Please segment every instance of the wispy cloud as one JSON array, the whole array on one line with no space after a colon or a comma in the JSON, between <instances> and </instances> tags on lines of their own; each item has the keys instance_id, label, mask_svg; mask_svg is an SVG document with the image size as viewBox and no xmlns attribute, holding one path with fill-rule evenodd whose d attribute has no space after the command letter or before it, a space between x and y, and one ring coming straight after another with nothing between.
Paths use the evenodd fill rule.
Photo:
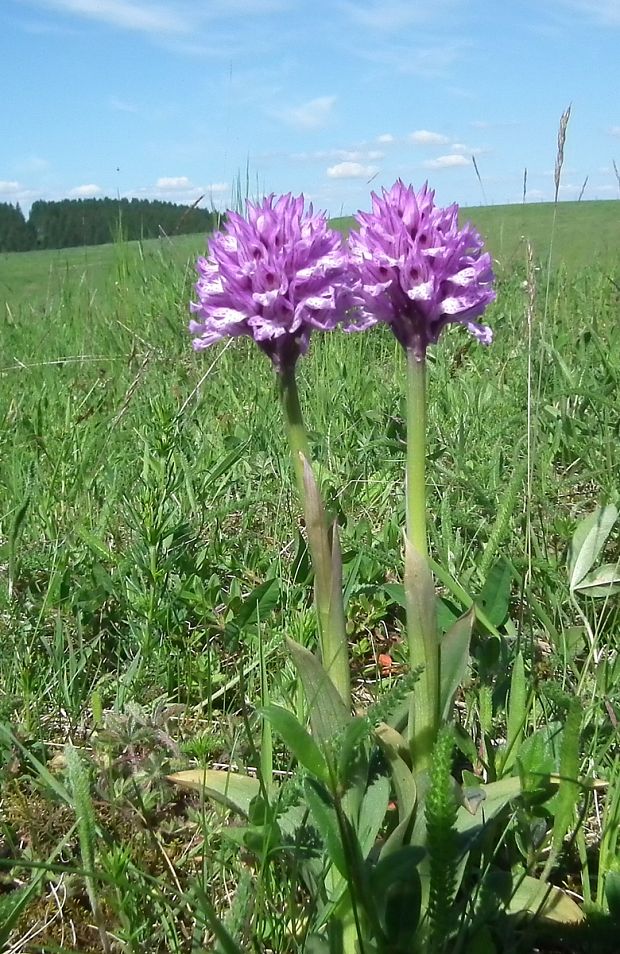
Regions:
<instances>
[{"instance_id":1,"label":"wispy cloud","mask_svg":"<svg viewBox=\"0 0 620 954\"><path fill-rule=\"evenodd\" d=\"M169 3L161 5L131 0L28 0L31 4L55 10L62 13L96 21L118 28L150 34L183 34L189 32L192 25L188 10L183 17L180 6Z\"/></svg>"},{"instance_id":2,"label":"wispy cloud","mask_svg":"<svg viewBox=\"0 0 620 954\"><path fill-rule=\"evenodd\" d=\"M310 152L301 152L291 154L289 158L295 161L307 162L310 161L321 161L340 160L346 162L377 161L384 158L384 152L374 149L360 149L340 149L318 150Z\"/></svg>"},{"instance_id":3,"label":"wispy cloud","mask_svg":"<svg viewBox=\"0 0 620 954\"><path fill-rule=\"evenodd\" d=\"M432 3L422 3L411 0L358 0L354 3L347 0L339 5L341 9L354 24L372 31L396 32L412 25L420 25L443 21L448 12L453 12L459 5L458 0L436 0Z\"/></svg>"},{"instance_id":4,"label":"wispy cloud","mask_svg":"<svg viewBox=\"0 0 620 954\"><path fill-rule=\"evenodd\" d=\"M138 114L138 108L131 103L125 100L114 97L110 97L108 104L110 108L116 111L134 114Z\"/></svg>"},{"instance_id":5,"label":"wispy cloud","mask_svg":"<svg viewBox=\"0 0 620 954\"><path fill-rule=\"evenodd\" d=\"M620 27L620 4L619 0L555 0L556 5L567 9L573 13L580 13L584 15L594 23L604 26Z\"/></svg>"},{"instance_id":6,"label":"wispy cloud","mask_svg":"<svg viewBox=\"0 0 620 954\"><path fill-rule=\"evenodd\" d=\"M383 144L391 144L395 142L395 137L390 133L385 133L377 136L377 142Z\"/></svg>"},{"instance_id":7,"label":"wispy cloud","mask_svg":"<svg viewBox=\"0 0 620 954\"><path fill-rule=\"evenodd\" d=\"M378 170L376 166L363 164L358 162L344 161L328 168L327 171L327 177L334 179L368 179L375 175Z\"/></svg>"},{"instance_id":8,"label":"wispy cloud","mask_svg":"<svg viewBox=\"0 0 620 954\"><path fill-rule=\"evenodd\" d=\"M415 144L427 146L432 145L446 145L450 140L444 135L424 129L412 132L408 136L409 141Z\"/></svg>"},{"instance_id":9,"label":"wispy cloud","mask_svg":"<svg viewBox=\"0 0 620 954\"><path fill-rule=\"evenodd\" d=\"M72 188L69 193L70 197L75 198L93 198L102 194L103 190L98 184L84 184Z\"/></svg>"},{"instance_id":10,"label":"wispy cloud","mask_svg":"<svg viewBox=\"0 0 620 954\"><path fill-rule=\"evenodd\" d=\"M463 55L463 51L468 44L461 40L447 40L441 44L430 43L416 47L411 45L398 45L393 42L383 46L374 44L370 47L358 45L351 51L363 59L385 69L391 74L419 76L429 79L444 78L450 75L450 71Z\"/></svg>"},{"instance_id":11,"label":"wispy cloud","mask_svg":"<svg viewBox=\"0 0 620 954\"><path fill-rule=\"evenodd\" d=\"M611 126L608 131L610 135L616 137L620 137L620 126Z\"/></svg>"},{"instance_id":12,"label":"wispy cloud","mask_svg":"<svg viewBox=\"0 0 620 954\"><path fill-rule=\"evenodd\" d=\"M295 107L291 107L280 111L276 114L286 122L299 128L308 130L321 128L329 123L336 100L336 96L320 96Z\"/></svg>"},{"instance_id":13,"label":"wispy cloud","mask_svg":"<svg viewBox=\"0 0 620 954\"><path fill-rule=\"evenodd\" d=\"M462 167L470 165L470 160L461 154L449 154L425 161L424 167L437 170L441 169Z\"/></svg>"}]
</instances>

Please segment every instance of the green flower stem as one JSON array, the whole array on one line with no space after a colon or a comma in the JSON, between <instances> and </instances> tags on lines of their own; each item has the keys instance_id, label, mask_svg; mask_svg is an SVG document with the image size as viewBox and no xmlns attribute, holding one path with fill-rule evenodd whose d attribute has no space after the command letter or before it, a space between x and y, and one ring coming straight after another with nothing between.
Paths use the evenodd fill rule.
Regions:
<instances>
[{"instance_id":1,"label":"green flower stem","mask_svg":"<svg viewBox=\"0 0 620 954\"><path fill-rule=\"evenodd\" d=\"M425 467L426 443L426 359L418 354L417 350L410 348L407 352L407 450L406 473L406 525L408 538L420 555L428 559L426 520L426 490Z\"/></svg>"},{"instance_id":2,"label":"green flower stem","mask_svg":"<svg viewBox=\"0 0 620 954\"><path fill-rule=\"evenodd\" d=\"M317 614L322 663L349 710L351 705L350 672L342 591L340 553L337 541L330 540L323 506L312 474L310 450L299 401L294 366L282 370L280 376L280 387L287 432L298 489L304 512L308 541L315 578L315 604Z\"/></svg>"},{"instance_id":3,"label":"green flower stem","mask_svg":"<svg viewBox=\"0 0 620 954\"><path fill-rule=\"evenodd\" d=\"M408 373L407 390L406 527L405 585L407 608L407 625L410 666L412 670L422 668L422 674L413 691L409 724L409 739L414 767L419 771L428 771L432 749L439 729L440 690L440 667L439 646L436 629L436 617L434 587L429 565L426 523L426 493L425 470L426 438L426 365L424 354L413 348L407 350Z\"/></svg>"}]
</instances>

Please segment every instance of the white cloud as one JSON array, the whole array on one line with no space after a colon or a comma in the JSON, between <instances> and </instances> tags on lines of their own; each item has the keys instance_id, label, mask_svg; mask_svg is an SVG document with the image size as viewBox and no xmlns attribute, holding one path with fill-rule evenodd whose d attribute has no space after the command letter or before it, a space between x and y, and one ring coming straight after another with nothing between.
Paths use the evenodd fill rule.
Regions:
<instances>
[{"instance_id":1,"label":"white cloud","mask_svg":"<svg viewBox=\"0 0 620 954\"><path fill-rule=\"evenodd\" d=\"M95 184L83 184L70 190L69 195L75 198L93 198L102 193L101 187Z\"/></svg>"},{"instance_id":2,"label":"white cloud","mask_svg":"<svg viewBox=\"0 0 620 954\"><path fill-rule=\"evenodd\" d=\"M371 149L359 148L357 149L340 149L318 150L310 152L306 152L294 153L289 156L290 159L303 162L314 161L323 162L337 160L348 162L379 161L385 157L382 151Z\"/></svg>"},{"instance_id":3,"label":"white cloud","mask_svg":"<svg viewBox=\"0 0 620 954\"><path fill-rule=\"evenodd\" d=\"M438 169L453 168L467 166L470 164L470 160L461 154L448 154L435 159L429 160L424 163L425 167L431 169Z\"/></svg>"},{"instance_id":4,"label":"white cloud","mask_svg":"<svg viewBox=\"0 0 620 954\"><path fill-rule=\"evenodd\" d=\"M458 143L452 143L450 147L452 153L460 153L470 157L473 155L479 155L487 151L481 147L472 147L466 144L456 142Z\"/></svg>"},{"instance_id":5,"label":"white cloud","mask_svg":"<svg viewBox=\"0 0 620 954\"><path fill-rule=\"evenodd\" d=\"M303 129L317 129L328 123L337 98L332 95L315 98L297 107L289 108L278 113L280 118L293 125Z\"/></svg>"},{"instance_id":6,"label":"white cloud","mask_svg":"<svg viewBox=\"0 0 620 954\"><path fill-rule=\"evenodd\" d=\"M378 136L376 141L382 144L390 144L395 142L395 137L390 133L386 133Z\"/></svg>"},{"instance_id":7,"label":"white cloud","mask_svg":"<svg viewBox=\"0 0 620 954\"><path fill-rule=\"evenodd\" d=\"M328 168L327 171L327 177L335 179L369 179L377 173L377 167L370 165L364 165L358 162L344 161Z\"/></svg>"},{"instance_id":8,"label":"white cloud","mask_svg":"<svg viewBox=\"0 0 620 954\"><path fill-rule=\"evenodd\" d=\"M4 180L0 180L0 195L15 195L21 191L21 187L18 181L13 180L11 181Z\"/></svg>"},{"instance_id":9,"label":"white cloud","mask_svg":"<svg viewBox=\"0 0 620 954\"><path fill-rule=\"evenodd\" d=\"M172 34L189 33L191 26L191 18L183 19L180 10L169 3L162 5L148 3L143 0L33 0L37 5L53 8L63 13L98 21L114 27L145 33L167 35Z\"/></svg>"},{"instance_id":10,"label":"white cloud","mask_svg":"<svg viewBox=\"0 0 620 954\"><path fill-rule=\"evenodd\" d=\"M458 0L436 0L432 3L422 3L411 0L357 0L353 2L346 0L340 6L353 22L363 28L373 31L393 32L401 30L412 25L436 22L444 22L449 10L457 6Z\"/></svg>"},{"instance_id":11,"label":"white cloud","mask_svg":"<svg viewBox=\"0 0 620 954\"><path fill-rule=\"evenodd\" d=\"M187 176L180 176L178 177L161 177L157 179L156 186L159 189L172 191L179 190L185 190L193 188L191 181Z\"/></svg>"},{"instance_id":12,"label":"white cloud","mask_svg":"<svg viewBox=\"0 0 620 954\"><path fill-rule=\"evenodd\" d=\"M615 137L620 137L620 126L613 126L609 128L609 134Z\"/></svg>"},{"instance_id":13,"label":"white cloud","mask_svg":"<svg viewBox=\"0 0 620 954\"><path fill-rule=\"evenodd\" d=\"M423 129L412 132L408 135L408 139L415 144L420 145L446 145L450 140L444 135Z\"/></svg>"},{"instance_id":14,"label":"white cloud","mask_svg":"<svg viewBox=\"0 0 620 954\"><path fill-rule=\"evenodd\" d=\"M210 195L217 194L221 194L229 191L230 187L228 183L216 182L209 185L205 187L205 192Z\"/></svg>"}]
</instances>

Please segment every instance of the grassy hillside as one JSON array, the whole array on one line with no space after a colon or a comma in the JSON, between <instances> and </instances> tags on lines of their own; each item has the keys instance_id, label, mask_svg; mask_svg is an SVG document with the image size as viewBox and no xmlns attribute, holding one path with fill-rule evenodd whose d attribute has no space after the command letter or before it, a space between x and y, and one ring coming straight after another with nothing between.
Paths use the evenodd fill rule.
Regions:
<instances>
[{"instance_id":1,"label":"grassy hillside","mask_svg":"<svg viewBox=\"0 0 620 954\"><path fill-rule=\"evenodd\" d=\"M205 241L197 235L179 240L1 257L0 263L0 534L0 950L191 954L217 950L301 954L338 950L308 941L307 932L322 930L322 906L310 902L304 871L320 882L328 865L310 868L325 829L301 824L284 844L270 814L299 806L301 783L277 732L271 741L255 709L262 698L301 713L301 692L284 638L316 648L311 566L270 362L246 339L194 354L186 330L193 258ZM498 270L497 301L484 317L496 332L492 347L480 347L461 327L448 330L429 358L428 471L429 540L441 599L437 621L442 629L476 602L488 622L477 621L455 715L459 729L455 776L467 767L471 810L498 823L468 843L467 875L449 929L475 932L433 950L617 954L617 919L607 918L606 878L613 889L620 864L619 658L620 606L617 591L596 600L596 574L615 575L620 548L617 525L583 531L583 517L619 499L620 367L618 202L560 206L553 253L569 267L547 275L509 267L525 231L542 256L548 248L552 208L544 206L468 210L506 266ZM356 709L382 721L392 710L385 693L401 690L409 659L402 606L406 379L402 349L382 326L361 334L316 334L299 368L300 395L326 504L340 526L346 588L346 615ZM254 800L248 832L196 793L181 794L166 781L171 772L230 764L243 772L263 765L272 801ZM499 918L499 908L526 874L539 876L549 865L552 885L566 886L595 913L580 943L569 944L556 889L550 941L537 926ZM454 791L447 764L444 776L448 862L463 873L466 860L450 832ZM476 792L480 776L525 789L510 807ZM326 751L338 754L338 768L368 763L380 776L385 760L373 744L369 760L341 756L338 731ZM393 897L396 928L415 902L417 888ZM214 908L235 941L217 947L212 931ZM566 554L580 524L579 574ZM480 874L495 869L502 879L480 889ZM390 805L381 834L394 831L396 813Z\"/></svg>"},{"instance_id":2,"label":"grassy hillside","mask_svg":"<svg viewBox=\"0 0 620 954\"><path fill-rule=\"evenodd\" d=\"M155 272L162 261L184 268L206 246L203 234L166 239L49 251L0 254L0 309L31 305L36 309L80 286L100 295L104 293L108 286L137 270L146 273L150 264ZM464 209L461 218L473 221L486 239L500 267L508 269L515 263L524 261L524 236L531 242L536 260L547 264L552 226L556 216L551 265L563 263L569 268L613 261L620 246L620 201L560 203L555 212L553 204L517 205ZM354 223L352 217L333 219L335 226L347 233Z\"/></svg>"}]
</instances>

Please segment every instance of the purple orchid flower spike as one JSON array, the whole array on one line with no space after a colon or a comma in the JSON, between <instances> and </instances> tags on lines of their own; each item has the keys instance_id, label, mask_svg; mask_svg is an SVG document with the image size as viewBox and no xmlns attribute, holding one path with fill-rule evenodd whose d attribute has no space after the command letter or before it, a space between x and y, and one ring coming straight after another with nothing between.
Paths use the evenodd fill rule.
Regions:
<instances>
[{"instance_id":1,"label":"purple orchid flower spike","mask_svg":"<svg viewBox=\"0 0 620 954\"><path fill-rule=\"evenodd\" d=\"M348 257L339 234L330 229L325 215L304 207L304 198L287 194L276 199L273 195L256 204L247 201L247 218L232 212L227 213L224 230L210 237L208 256L199 258L197 264L199 279L195 287L198 301L189 307L195 316L189 324L195 350L201 350L227 336L250 335L280 371L293 367L298 357L307 352L311 330L332 330L341 321L350 302L348 287Z\"/></svg>"},{"instance_id":2,"label":"purple orchid flower spike","mask_svg":"<svg viewBox=\"0 0 620 954\"><path fill-rule=\"evenodd\" d=\"M401 344L422 359L429 344L436 342L443 328L453 322L464 324L484 345L492 342L492 329L475 321L495 298L491 257L484 251L481 237L470 223L459 229L457 204L443 209L435 205L433 193L426 183L418 193L398 180L391 189L382 191L382 197L372 194L372 212L356 215L360 230L351 232L349 239L352 266L358 278L355 294L359 312L358 325L366 327L381 321L388 323Z\"/></svg>"}]
</instances>

